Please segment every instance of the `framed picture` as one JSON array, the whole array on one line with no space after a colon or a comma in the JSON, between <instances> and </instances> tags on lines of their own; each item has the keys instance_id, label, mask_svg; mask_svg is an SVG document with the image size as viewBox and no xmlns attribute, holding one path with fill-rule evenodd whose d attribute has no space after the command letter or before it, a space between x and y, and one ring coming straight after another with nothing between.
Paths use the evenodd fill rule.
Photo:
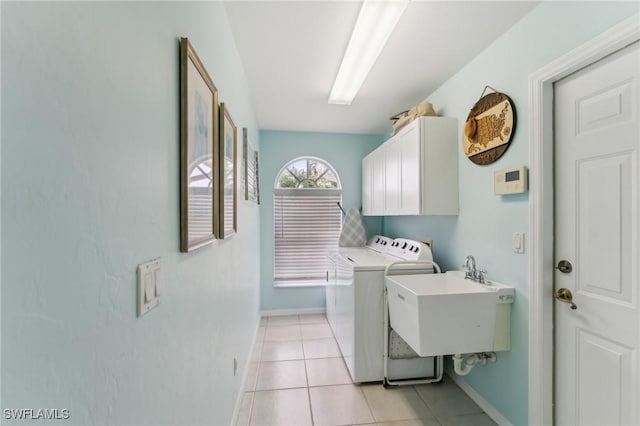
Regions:
<instances>
[{"instance_id":1,"label":"framed picture","mask_svg":"<svg viewBox=\"0 0 640 426\"><path fill-rule=\"evenodd\" d=\"M258 165L257 161L258 153L248 141L248 129L243 127L243 159L244 171L243 175L244 191L244 199L255 202L255 203L259 204L259 194Z\"/></svg>"},{"instance_id":2,"label":"framed picture","mask_svg":"<svg viewBox=\"0 0 640 426\"><path fill-rule=\"evenodd\" d=\"M215 241L219 222L218 207L218 179L219 115L218 93L217 89L187 38L180 38L180 251L189 252Z\"/></svg>"},{"instance_id":3,"label":"framed picture","mask_svg":"<svg viewBox=\"0 0 640 426\"><path fill-rule=\"evenodd\" d=\"M236 199L237 189L236 167L237 161L237 128L225 104L221 102L220 107L220 119L222 123L220 127L220 213L221 221L219 235L220 238L226 238L237 232L237 227L236 223L237 215Z\"/></svg>"},{"instance_id":4,"label":"framed picture","mask_svg":"<svg viewBox=\"0 0 640 426\"><path fill-rule=\"evenodd\" d=\"M259 206L260 204L260 193L259 166L258 155L258 151L254 151L254 159L255 177L255 181L256 189L255 187L256 195L256 202Z\"/></svg>"}]
</instances>

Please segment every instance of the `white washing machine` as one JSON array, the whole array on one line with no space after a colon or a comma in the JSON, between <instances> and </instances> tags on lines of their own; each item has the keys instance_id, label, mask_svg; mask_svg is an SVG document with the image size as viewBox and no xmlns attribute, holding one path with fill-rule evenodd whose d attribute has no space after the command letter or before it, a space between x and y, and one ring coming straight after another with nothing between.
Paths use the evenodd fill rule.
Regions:
<instances>
[{"instance_id":1,"label":"white washing machine","mask_svg":"<svg viewBox=\"0 0 640 426\"><path fill-rule=\"evenodd\" d=\"M431 248L420 242L401 238L393 240L387 237L376 235L370 239L365 247L356 247L340 248L329 255L328 282L326 289L326 307L327 317L353 381L357 383L363 382L384 381L383 362L383 346L385 329L383 304L384 280L385 269L389 264L400 261L419 261L423 263L395 265L389 274L406 274L433 273L434 269ZM387 378L395 380L432 377L437 376L438 364L437 357L421 358L413 358L405 353L407 347L391 350L401 354L393 359L389 358L387 366ZM396 336L391 345L398 346L407 345L402 340L399 345Z\"/></svg>"}]
</instances>

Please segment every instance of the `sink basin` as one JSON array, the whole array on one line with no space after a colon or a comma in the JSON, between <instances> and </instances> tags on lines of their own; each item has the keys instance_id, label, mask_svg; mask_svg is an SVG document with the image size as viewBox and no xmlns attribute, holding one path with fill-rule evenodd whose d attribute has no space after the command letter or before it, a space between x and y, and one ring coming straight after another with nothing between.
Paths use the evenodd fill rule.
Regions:
<instances>
[{"instance_id":1,"label":"sink basin","mask_svg":"<svg viewBox=\"0 0 640 426\"><path fill-rule=\"evenodd\" d=\"M510 349L510 311L515 288L498 283L489 281L484 285L464 278L464 273L460 271L450 271L444 274L394 275L386 277L386 283L391 327L421 356L433 356L460 353L491 352Z\"/></svg>"}]
</instances>

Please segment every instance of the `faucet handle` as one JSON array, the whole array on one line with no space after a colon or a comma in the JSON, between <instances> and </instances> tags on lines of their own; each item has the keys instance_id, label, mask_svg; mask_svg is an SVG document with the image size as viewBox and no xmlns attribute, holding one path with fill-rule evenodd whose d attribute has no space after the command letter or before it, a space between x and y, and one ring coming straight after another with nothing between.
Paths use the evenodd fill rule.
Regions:
<instances>
[{"instance_id":1,"label":"faucet handle","mask_svg":"<svg viewBox=\"0 0 640 426\"><path fill-rule=\"evenodd\" d=\"M480 283L484 283L485 281L485 275L487 272L487 270L483 269L479 269L477 272L478 277L477 275L478 281Z\"/></svg>"}]
</instances>

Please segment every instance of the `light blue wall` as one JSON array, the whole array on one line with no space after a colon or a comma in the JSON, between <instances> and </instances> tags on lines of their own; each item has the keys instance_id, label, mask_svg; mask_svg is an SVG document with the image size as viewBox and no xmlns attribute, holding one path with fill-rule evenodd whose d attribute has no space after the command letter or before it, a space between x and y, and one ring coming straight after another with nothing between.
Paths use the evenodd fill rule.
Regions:
<instances>
[{"instance_id":1,"label":"light blue wall","mask_svg":"<svg viewBox=\"0 0 640 426\"><path fill-rule=\"evenodd\" d=\"M178 37L188 36L240 127L249 127L255 145L259 136L244 76L222 2L25 2L1 2L2 13L2 339L2 408L69 408L71 417L55 424L229 424L258 321L259 303L259 207L240 200L237 235L188 254L179 253L179 94ZM136 317L136 264L161 256L161 305L141 318ZM241 371L233 377L233 356L238 356Z\"/></svg>"},{"instance_id":2,"label":"light blue wall","mask_svg":"<svg viewBox=\"0 0 640 426\"><path fill-rule=\"evenodd\" d=\"M261 207L261 254L262 258L261 281L261 310L276 310L310 308L325 308L325 287L289 288L273 288L273 189L276 177L281 168L291 160L298 157L311 156L322 158L332 165L337 172L341 181L343 190L343 208L351 207L360 208L362 203L362 159L382 142L381 135L358 135L273 131L260 131L261 149L260 156ZM365 224L369 235L380 231L380 218L367 218Z\"/></svg>"},{"instance_id":3,"label":"light blue wall","mask_svg":"<svg viewBox=\"0 0 640 426\"><path fill-rule=\"evenodd\" d=\"M460 132L469 111L486 85L490 85L509 95L515 104L518 121L513 141L503 157L491 165L477 166L470 162L459 149L460 215L456 217L432 217L386 218L383 224L384 233L391 236L433 237L435 246L435 258L447 269L458 269L467 254L474 254L480 266L487 269L489 278L516 286L516 297L512 312L512 351L498 354L498 363L484 367L477 367L465 380L514 424L523 425L527 423L527 408L528 264L527 254L513 254L511 238L514 232L528 232L528 194L501 197L493 195L493 172L502 168L529 164L528 151L529 112L528 107L528 76L543 66L640 10L637 2L616 3L610 2L544 2L523 19L458 73L428 97L440 115L458 117Z\"/></svg>"}]
</instances>

